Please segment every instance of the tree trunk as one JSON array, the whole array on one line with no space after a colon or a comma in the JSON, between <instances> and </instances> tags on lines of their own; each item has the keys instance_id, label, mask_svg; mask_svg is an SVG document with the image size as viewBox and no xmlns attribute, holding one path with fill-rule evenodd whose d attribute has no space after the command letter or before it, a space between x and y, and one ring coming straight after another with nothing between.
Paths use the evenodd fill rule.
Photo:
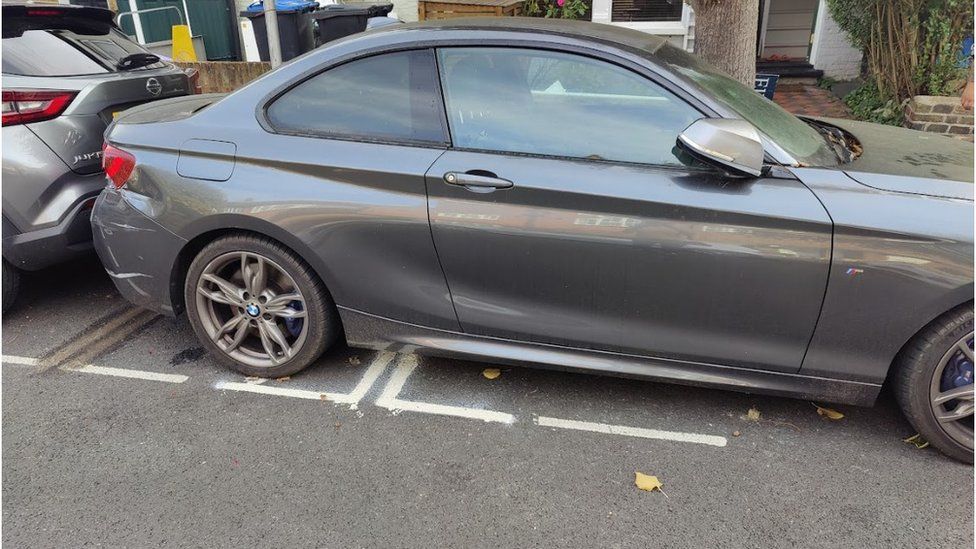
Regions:
<instances>
[{"instance_id":1,"label":"tree trunk","mask_svg":"<svg viewBox=\"0 0 976 549\"><path fill-rule=\"evenodd\" d=\"M695 53L709 63L750 87L754 86L756 55L756 43L759 15L759 0L692 0L691 4L695 12Z\"/></svg>"}]
</instances>

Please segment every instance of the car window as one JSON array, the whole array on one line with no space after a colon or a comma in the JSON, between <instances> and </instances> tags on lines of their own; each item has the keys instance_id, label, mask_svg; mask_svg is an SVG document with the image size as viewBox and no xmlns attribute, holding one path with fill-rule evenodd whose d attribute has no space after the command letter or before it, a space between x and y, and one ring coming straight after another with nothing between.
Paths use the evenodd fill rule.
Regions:
<instances>
[{"instance_id":1,"label":"car window","mask_svg":"<svg viewBox=\"0 0 976 549\"><path fill-rule=\"evenodd\" d=\"M41 25L49 28L32 28L38 26L37 22L31 21L32 27L17 23L18 19L3 20L4 29L2 43L2 72L6 74L30 76L71 76L101 74L117 71L116 66L120 60L134 53L142 53L148 51L108 24L91 23L87 24L73 24L71 29L56 28L57 24ZM158 63L144 68L157 68L164 65Z\"/></svg>"},{"instance_id":2,"label":"car window","mask_svg":"<svg viewBox=\"0 0 976 549\"><path fill-rule=\"evenodd\" d=\"M818 166L832 166L838 164L839 158L820 133L806 123L748 87L713 68L697 57L673 46L665 45L651 52L656 61L667 63L677 74L685 77L703 92L724 105L752 124L792 156L804 164Z\"/></svg>"},{"instance_id":3,"label":"car window","mask_svg":"<svg viewBox=\"0 0 976 549\"><path fill-rule=\"evenodd\" d=\"M702 114L689 105L642 76L610 63L567 53L511 48L446 48L438 51L440 72L443 84L450 128L455 146L462 148L667 165L681 165L674 152L677 135Z\"/></svg>"},{"instance_id":4,"label":"car window","mask_svg":"<svg viewBox=\"0 0 976 549\"><path fill-rule=\"evenodd\" d=\"M386 140L446 143L433 54L429 49L383 54L349 62L314 76L294 87L273 102L267 109L267 119L276 130L335 136Z\"/></svg>"}]
</instances>

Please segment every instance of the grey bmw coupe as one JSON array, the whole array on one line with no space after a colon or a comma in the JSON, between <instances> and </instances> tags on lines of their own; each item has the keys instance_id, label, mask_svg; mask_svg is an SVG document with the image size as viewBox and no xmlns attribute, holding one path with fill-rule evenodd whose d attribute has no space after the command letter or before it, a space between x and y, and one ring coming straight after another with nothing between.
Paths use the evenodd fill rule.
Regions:
<instances>
[{"instance_id":1,"label":"grey bmw coupe","mask_svg":"<svg viewBox=\"0 0 976 549\"><path fill-rule=\"evenodd\" d=\"M103 163L109 181L91 216L98 253L118 288L131 302L172 315L185 311L202 343L226 365L247 375L282 376L303 370L341 337L350 345L579 370L861 405L871 405L888 382L910 421L926 439L954 458L973 461L973 146L931 134L849 121L797 118L661 38L612 26L508 17L399 25L350 37L294 60L230 95L187 96L129 109L107 129Z\"/></svg>"}]
</instances>

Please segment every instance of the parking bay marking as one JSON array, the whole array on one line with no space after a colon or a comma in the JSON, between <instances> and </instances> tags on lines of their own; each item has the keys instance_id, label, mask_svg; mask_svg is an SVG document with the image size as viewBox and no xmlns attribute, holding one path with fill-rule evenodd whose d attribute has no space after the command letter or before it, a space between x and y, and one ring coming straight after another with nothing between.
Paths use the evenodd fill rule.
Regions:
<instances>
[{"instance_id":1,"label":"parking bay marking","mask_svg":"<svg viewBox=\"0 0 976 549\"><path fill-rule=\"evenodd\" d=\"M36 366L40 364L40 359L36 358L19 356L13 355L2 355L2 362L6 364L20 365L27 366Z\"/></svg>"},{"instance_id":2,"label":"parking bay marking","mask_svg":"<svg viewBox=\"0 0 976 549\"><path fill-rule=\"evenodd\" d=\"M572 420L540 416L535 419L536 424L540 426L627 436L642 438L694 443L722 447L727 446L727 438L719 436L642 428Z\"/></svg>"},{"instance_id":3,"label":"parking bay marking","mask_svg":"<svg viewBox=\"0 0 976 549\"><path fill-rule=\"evenodd\" d=\"M360 401L373 385L396 355L391 352L380 352L373 360L361 379L351 393L336 393L271 386L259 383L220 381L215 384L215 388L219 390L228 390L315 400L326 400L341 404L349 404L351 409L356 409Z\"/></svg>"},{"instance_id":4,"label":"parking bay marking","mask_svg":"<svg viewBox=\"0 0 976 549\"><path fill-rule=\"evenodd\" d=\"M130 378L173 383L182 383L190 378L184 375L125 369L99 366L89 364L78 367L66 367L61 369L66 371L86 373L101 375Z\"/></svg>"},{"instance_id":5,"label":"parking bay marking","mask_svg":"<svg viewBox=\"0 0 976 549\"><path fill-rule=\"evenodd\" d=\"M418 366L417 355L410 354L401 356L390 378L381 395L375 404L393 411L400 410L481 420L487 422L496 422L511 424L515 422L515 416L511 414L489 410L436 404L418 401L410 401L397 398L407 379Z\"/></svg>"}]
</instances>

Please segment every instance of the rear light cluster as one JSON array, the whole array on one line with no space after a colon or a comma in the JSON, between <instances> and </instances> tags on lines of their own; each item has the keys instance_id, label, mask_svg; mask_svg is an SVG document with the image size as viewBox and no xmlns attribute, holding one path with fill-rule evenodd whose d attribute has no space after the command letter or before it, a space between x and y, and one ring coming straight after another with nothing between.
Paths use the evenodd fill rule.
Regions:
<instances>
[{"instance_id":1,"label":"rear light cluster","mask_svg":"<svg viewBox=\"0 0 976 549\"><path fill-rule=\"evenodd\" d=\"M106 175L116 189L121 189L126 183L132 175L136 162L135 158L132 154L111 145L106 142L103 146L102 165Z\"/></svg>"},{"instance_id":2,"label":"rear light cluster","mask_svg":"<svg viewBox=\"0 0 976 549\"><path fill-rule=\"evenodd\" d=\"M74 91L52 90L3 90L2 95L2 125L5 126L37 122L56 118L65 110L78 93Z\"/></svg>"}]
</instances>

